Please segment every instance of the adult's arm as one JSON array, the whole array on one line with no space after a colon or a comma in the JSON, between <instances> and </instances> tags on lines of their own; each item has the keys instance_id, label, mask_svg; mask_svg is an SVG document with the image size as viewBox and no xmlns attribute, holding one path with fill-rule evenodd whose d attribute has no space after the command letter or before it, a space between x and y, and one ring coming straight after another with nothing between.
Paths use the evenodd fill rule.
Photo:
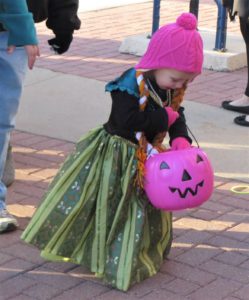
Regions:
<instances>
[{"instance_id":1,"label":"adult's arm","mask_svg":"<svg viewBox=\"0 0 249 300\"><path fill-rule=\"evenodd\" d=\"M32 14L28 12L26 0L0 0L0 21L9 34L8 45L16 46L33 45L37 45L37 41L35 28L33 19Z\"/></svg>"},{"instance_id":2,"label":"adult's arm","mask_svg":"<svg viewBox=\"0 0 249 300\"><path fill-rule=\"evenodd\" d=\"M49 0L48 3L48 18L46 22L47 27L51 29L55 34L62 33L72 32L80 28L81 22L78 17L77 14L79 4L79 0Z\"/></svg>"}]
</instances>

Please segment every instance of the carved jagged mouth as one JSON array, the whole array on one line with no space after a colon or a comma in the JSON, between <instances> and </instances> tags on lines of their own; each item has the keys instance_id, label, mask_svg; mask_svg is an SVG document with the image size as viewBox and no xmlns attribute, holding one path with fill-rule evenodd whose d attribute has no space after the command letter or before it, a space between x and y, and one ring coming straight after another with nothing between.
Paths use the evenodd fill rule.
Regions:
<instances>
[{"instance_id":1,"label":"carved jagged mouth","mask_svg":"<svg viewBox=\"0 0 249 300\"><path fill-rule=\"evenodd\" d=\"M178 193L181 198L185 198L187 196L188 192L192 194L192 196L195 196L197 193L198 192L198 188L203 186L204 182L204 180L203 180L197 184L194 190L190 188L186 188L184 192L180 192L182 191L178 188L169 187L169 188L172 193L176 193L174 192L178 191Z\"/></svg>"}]
</instances>

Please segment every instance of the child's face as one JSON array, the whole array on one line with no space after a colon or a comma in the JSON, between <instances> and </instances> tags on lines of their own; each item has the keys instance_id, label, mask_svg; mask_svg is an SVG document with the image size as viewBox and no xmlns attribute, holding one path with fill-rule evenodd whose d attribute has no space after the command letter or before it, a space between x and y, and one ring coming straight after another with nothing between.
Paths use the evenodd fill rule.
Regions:
<instances>
[{"instance_id":1,"label":"child's face","mask_svg":"<svg viewBox=\"0 0 249 300\"><path fill-rule=\"evenodd\" d=\"M179 71L172 69L158 69L154 71L154 73L155 79L158 86L162 89L172 89L181 88L189 83L193 81L197 74L193 73L188 73Z\"/></svg>"}]
</instances>

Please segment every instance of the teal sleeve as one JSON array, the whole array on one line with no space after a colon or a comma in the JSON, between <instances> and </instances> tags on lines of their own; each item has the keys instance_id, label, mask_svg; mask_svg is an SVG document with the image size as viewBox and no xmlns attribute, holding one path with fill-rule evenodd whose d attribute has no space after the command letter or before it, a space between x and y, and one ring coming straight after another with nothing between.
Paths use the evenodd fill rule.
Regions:
<instances>
[{"instance_id":1,"label":"teal sleeve","mask_svg":"<svg viewBox=\"0 0 249 300\"><path fill-rule=\"evenodd\" d=\"M128 94L132 95L138 98L140 97L139 95L139 91L136 78L136 70L133 68L126 70L120 77L119 77L114 80L109 82L105 87L105 91L107 92L111 92L115 90L119 90L123 92L128 92Z\"/></svg>"},{"instance_id":2,"label":"teal sleeve","mask_svg":"<svg viewBox=\"0 0 249 300\"><path fill-rule=\"evenodd\" d=\"M27 4L25 0L0 0L0 21L3 25L5 29L9 32L9 36L8 45L22 46L27 45L36 45L37 43L36 32L32 14L28 12Z\"/></svg>"}]
</instances>

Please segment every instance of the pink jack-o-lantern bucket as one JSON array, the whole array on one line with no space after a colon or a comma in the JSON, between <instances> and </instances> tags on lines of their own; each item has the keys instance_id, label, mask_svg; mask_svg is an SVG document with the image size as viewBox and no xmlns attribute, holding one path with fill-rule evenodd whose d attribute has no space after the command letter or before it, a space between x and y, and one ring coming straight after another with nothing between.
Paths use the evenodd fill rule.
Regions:
<instances>
[{"instance_id":1,"label":"pink jack-o-lantern bucket","mask_svg":"<svg viewBox=\"0 0 249 300\"><path fill-rule=\"evenodd\" d=\"M170 150L153 156L148 159L145 164L145 174L144 187L147 195L152 205L157 208L169 211L179 210L198 206L209 199L213 191L214 179L213 169L207 156L200 148L194 147L187 149L174 151Z\"/></svg>"}]
</instances>

